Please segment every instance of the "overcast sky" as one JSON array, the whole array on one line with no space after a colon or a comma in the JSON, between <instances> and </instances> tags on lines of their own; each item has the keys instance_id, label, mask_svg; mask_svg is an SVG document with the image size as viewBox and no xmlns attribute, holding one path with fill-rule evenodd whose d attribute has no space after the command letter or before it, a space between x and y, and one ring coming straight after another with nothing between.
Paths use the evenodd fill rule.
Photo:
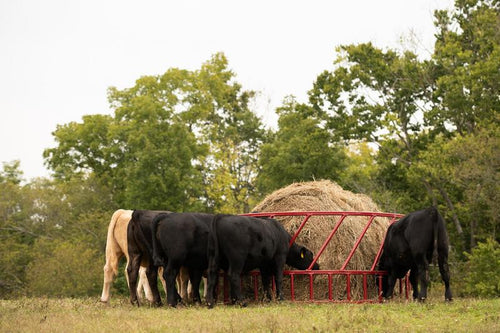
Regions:
<instances>
[{"instance_id":1,"label":"overcast sky","mask_svg":"<svg viewBox=\"0 0 500 333\"><path fill-rule=\"evenodd\" d=\"M417 51L425 58L432 51L434 41L433 10L452 8L453 0L403 0L295 1L179 0L175 1L85 0L0 0L0 162L20 160L25 179L49 175L43 164L42 151L55 145L51 135L57 125L80 120L84 114L111 114L107 99L107 87L114 86L120 88L131 87L140 76L161 74L171 67L196 70L216 52L225 52L231 68L244 89L258 90L261 94L256 104L256 111L267 125L276 122L274 110L286 95L293 95L305 103L307 93L318 74L331 67L335 56L334 50L337 45L371 41L380 48L401 48L400 37L414 34L420 42Z\"/></svg>"}]
</instances>

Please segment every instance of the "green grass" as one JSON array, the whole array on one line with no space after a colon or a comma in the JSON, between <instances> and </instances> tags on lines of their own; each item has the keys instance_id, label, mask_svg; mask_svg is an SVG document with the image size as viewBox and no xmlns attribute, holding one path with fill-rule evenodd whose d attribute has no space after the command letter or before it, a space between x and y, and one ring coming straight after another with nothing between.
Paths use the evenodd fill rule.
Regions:
<instances>
[{"instance_id":1,"label":"green grass","mask_svg":"<svg viewBox=\"0 0 500 333\"><path fill-rule=\"evenodd\" d=\"M112 298L111 305L100 304L96 299L68 299L22 298L14 300L0 300L0 332L167 332L240 332L244 331L257 332L326 332L339 331L362 332L500 332L500 299L457 299L451 303L430 299L424 304L402 301L395 301L382 304L314 304L285 302L281 303L253 304L246 308L220 305L208 310L205 306L187 306L174 309L168 308L132 307L125 298Z\"/></svg>"}]
</instances>

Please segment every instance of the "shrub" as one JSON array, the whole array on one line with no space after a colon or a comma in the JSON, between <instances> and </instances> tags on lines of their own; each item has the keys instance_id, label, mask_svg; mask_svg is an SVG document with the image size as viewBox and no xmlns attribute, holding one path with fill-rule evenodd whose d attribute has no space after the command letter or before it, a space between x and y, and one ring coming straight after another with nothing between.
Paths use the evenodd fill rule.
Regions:
<instances>
[{"instance_id":1,"label":"shrub","mask_svg":"<svg viewBox=\"0 0 500 333\"><path fill-rule=\"evenodd\" d=\"M465 290L466 293L473 296L492 297L496 297L500 296L500 244L496 241L492 239L487 239L486 242L478 243L478 246L472 250L470 254L466 253L465 254L468 260L466 267L468 268L464 278Z\"/></svg>"},{"instance_id":2,"label":"shrub","mask_svg":"<svg viewBox=\"0 0 500 333\"><path fill-rule=\"evenodd\" d=\"M34 250L34 260L28 265L27 274L28 289L31 294L38 295L72 297L95 295L99 293L102 282L102 257L97 250L92 248L84 242L55 240L39 240L35 243Z\"/></svg>"}]
</instances>

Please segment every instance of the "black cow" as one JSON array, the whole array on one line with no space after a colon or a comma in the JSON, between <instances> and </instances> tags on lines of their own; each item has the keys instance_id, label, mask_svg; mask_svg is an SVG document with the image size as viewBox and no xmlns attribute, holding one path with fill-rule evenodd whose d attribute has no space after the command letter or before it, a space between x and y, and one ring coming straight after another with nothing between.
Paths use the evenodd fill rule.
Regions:
<instances>
[{"instance_id":1,"label":"black cow","mask_svg":"<svg viewBox=\"0 0 500 333\"><path fill-rule=\"evenodd\" d=\"M174 307L178 304L178 299L172 295L177 294L175 280L181 266L185 266L188 270L193 292L193 300L196 302L201 302L199 291L199 287L203 272L208 268L207 245L208 237L213 216L212 214L194 213L172 213L168 214L159 214L153 221L153 257L155 265L164 267L163 275L167 286L167 303Z\"/></svg>"},{"instance_id":2,"label":"black cow","mask_svg":"<svg viewBox=\"0 0 500 333\"><path fill-rule=\"evenodd\" d=\"M207 302L209 307L213 307L214 303L215 288L218 280L219 269L225 270L229 278L231 289L231 297L233 304L237 302L244 306L247 305L242 301L240 275L253 269L260 268L262 283L267 297L271 300L270 286L271 276L275 275L276 287L276 295L279 300L283 300L282 287L283 270L285 263L299 269L307 269L313 260L313 253L306 248L295 244L289 245L291 237L281 224L274 219L227 215L215 215L213 222L208 245L209 261ZM315 264L313 269L319 269L319 265Z\"/></svg>"},{"instance_id":3,"label":"black cow","mask_svg":"<svg viewBox=\"0 0 500 333\"><path fill-rule=\"evenodd\" d=\"M447 259L449 243L444 220L434 206L426 209L411 213L394 223L388 228L378 269L389 272L382 278L383 295L386 299L392 297L394 286L397 279L404 277L410 269L410 280L413 290L413 298L422 301L426 300L427 294L428 274L429 264L432 260L433 252L437 249L439 269L445 285L445 300L452 301L452 293L449 284L450 277ZM417 285L420 281L420 293Z\"/></svg>"},{"instance_id":4,"label":"black cow","mask_svg":"<svg viewBox=\"0 0 500 333\"><path fill-rule=\"evenodd\" d=\"M161 306L161 299L157 285L157 281L158 269L154 265L152 258L153 253L152 248L152 221L159 213L170 213L166 211L138 210L134 210L127 229L127 235L129 258L129 263L127 267L127 271L130 295L130 303L140 306L137 296L136 285L137 287L138 274L141 263L146 266L146 273L153 296L153 304L157 306ZM180 297L178 294L176 294L179 299Z\"/></svg>"}]
</instances>

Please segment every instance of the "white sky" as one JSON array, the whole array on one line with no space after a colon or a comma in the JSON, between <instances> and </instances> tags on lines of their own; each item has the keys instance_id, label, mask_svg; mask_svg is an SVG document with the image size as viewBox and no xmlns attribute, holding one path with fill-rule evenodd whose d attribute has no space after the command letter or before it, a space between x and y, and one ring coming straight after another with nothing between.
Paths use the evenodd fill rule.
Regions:
<instances>
[{"instance_id":1,"label":"white sky","mask_svg":"<svg viewBox=\"0 0 500 333\"><path fill-rule=\"evenodd\" d=\"M418 52L424 56L433 48L434 38L433 13L434 9L452 9L453 0L363 0L335 1L255 0L251 1L223 0L156 0L104 0L0 0L0 163L19 159L26 179L49 175L43 164L42 151L55 145L52 134L57 125L80 120L83 115L111 113L107 100L107 87L131 87L140 76L162 74L170 67L196 70L216 52L223 51L243 88L261 91L256 111L268 125L276 121L274 110L286 95L292 94L304 103L314 80L323 70L330 69L335 56L334 50L337 45L371 41L380 48L400 48L400 37L409 35L411 30L421 42Z\"/></svg>"}]
</instances>

